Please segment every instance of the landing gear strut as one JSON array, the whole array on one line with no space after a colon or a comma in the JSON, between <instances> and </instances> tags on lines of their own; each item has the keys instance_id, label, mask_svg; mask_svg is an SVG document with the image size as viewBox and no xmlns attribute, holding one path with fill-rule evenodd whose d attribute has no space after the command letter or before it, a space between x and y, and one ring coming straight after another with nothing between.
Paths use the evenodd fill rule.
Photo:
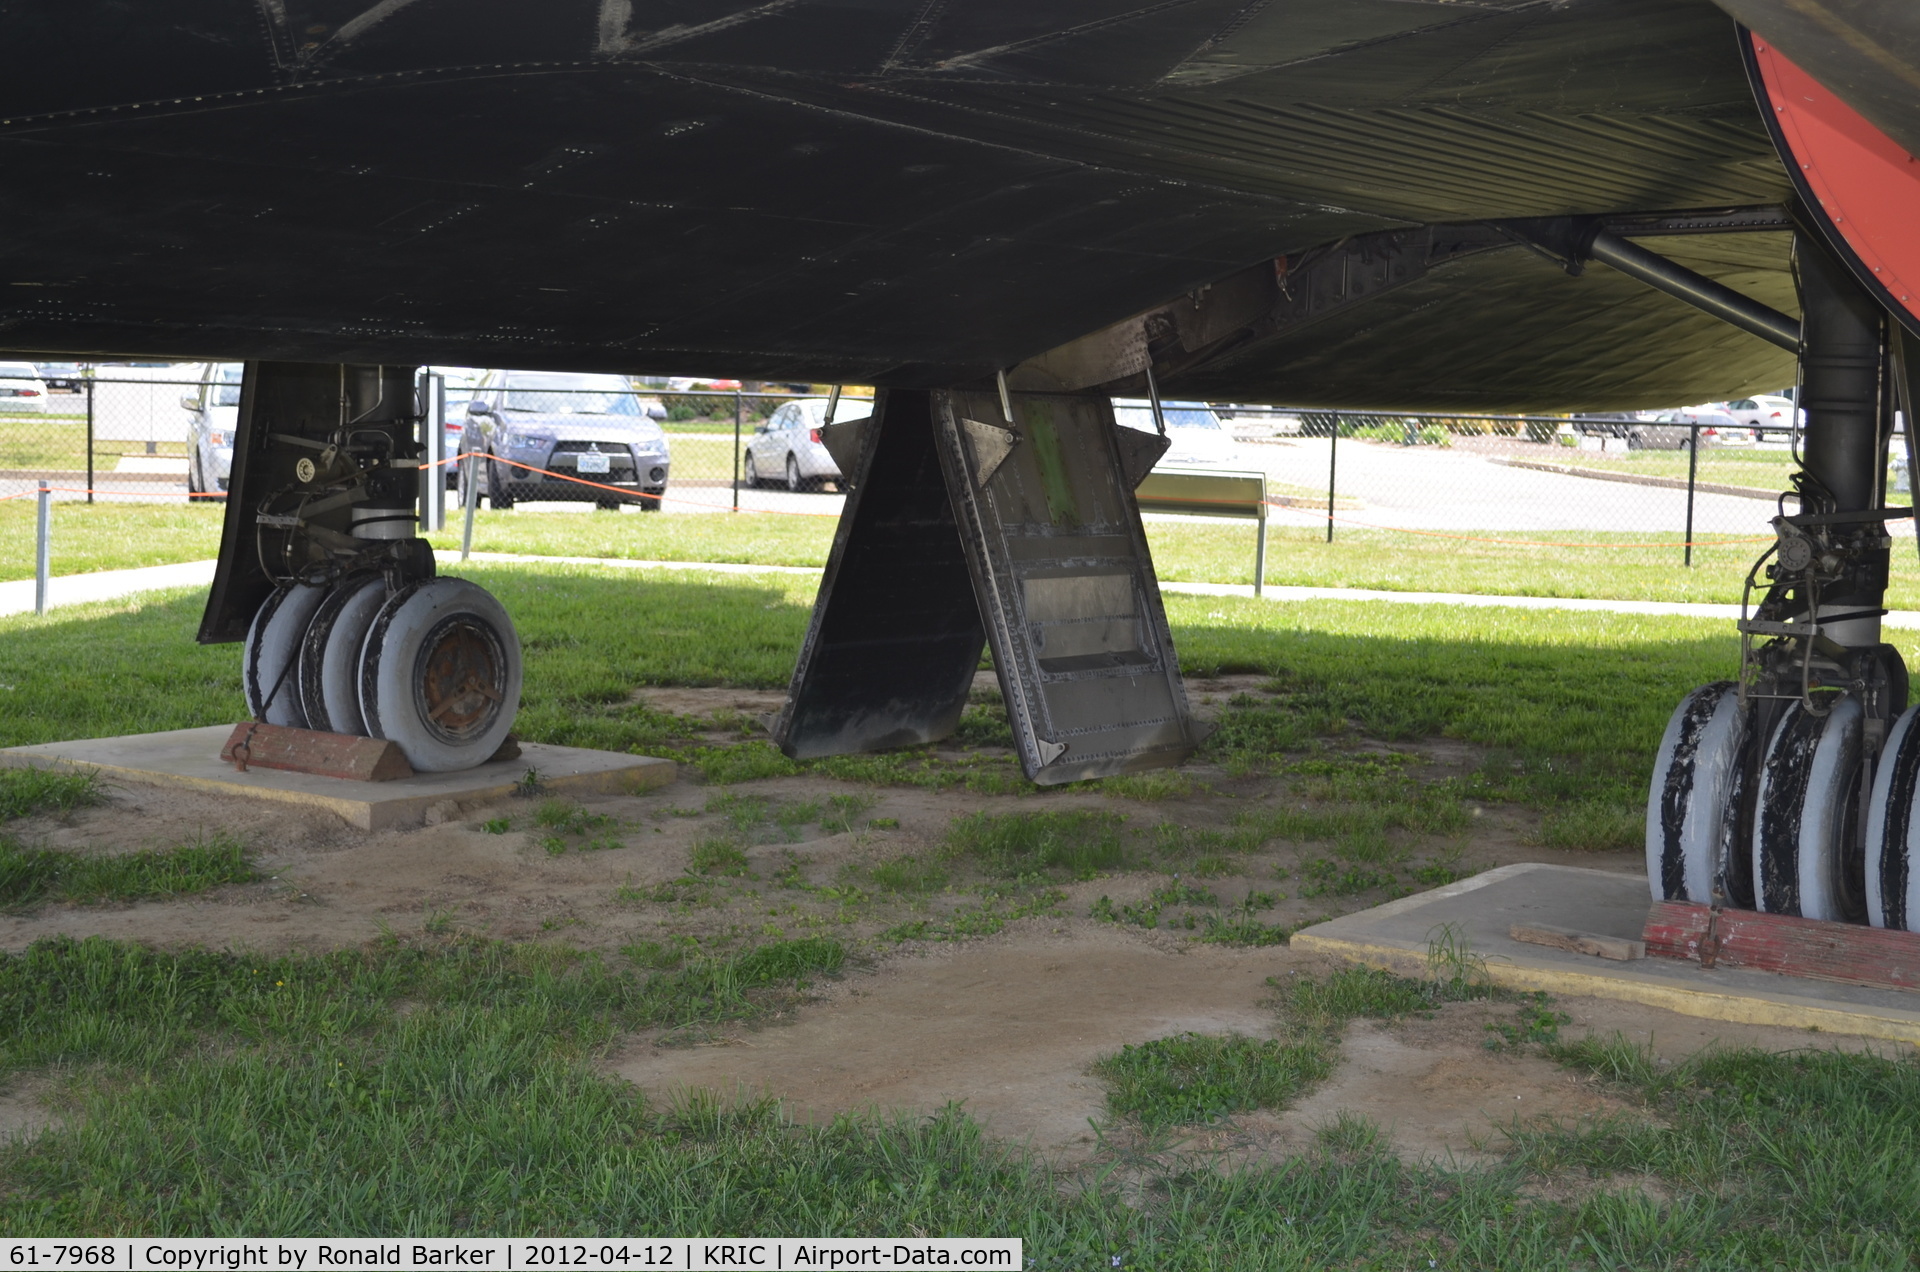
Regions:
<instances>
[{"instance_id":1,"label":"landing gear strut","mask_svg":"<svg viewBox=\"0 0 1920 1272\"><path fill-rule=\"evenodd\" d=\"M437 577L431 546L416 534L418 497L440 497L438 473L422 478L419 405L411 367L253 363L245 369L221 559L200 634L201 643L243 640L243 684L250 712L263 723L393 740L416 771L454 771L484 763L502 749L517 710L522 680L520 647L512 623L497 600L470 581Z\"/></svg>"},{"instance_id":2,"label":"landing gear strut","mask_svg":"<svg viewBox=\"0 0 1920 1272\"><path fill-rule=\"evenodd\" d=\"M1920 777L1920 733L1907 706L1908 676L1899 652L1879 639L1891 544L1885 522L1911 516L1911 510L1884 507L1884 476L1896 405L1895 332L1886 314L1816 239L1801 235L1795 245L1803 312L1800 404L1807 418L1795 486L1800 510L1773 518L1776 540L1748 574L1739 679L1696 689L1673 713L1658 754L1648 809L1647 864L1654 898L1920 930L1920 895L1911 896L1920 835L1913 808Z\"/></svg>"}]
</instances>

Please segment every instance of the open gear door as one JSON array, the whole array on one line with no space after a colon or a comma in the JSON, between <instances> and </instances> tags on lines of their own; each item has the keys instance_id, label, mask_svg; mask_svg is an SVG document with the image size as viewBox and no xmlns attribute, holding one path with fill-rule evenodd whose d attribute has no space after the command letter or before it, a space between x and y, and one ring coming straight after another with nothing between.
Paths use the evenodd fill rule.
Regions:
<instances>
[{"instance_id":1,"label":"open gear door","mask_svg":"<svg viewBox=\"0 0 1920 1272\"><path fill-rule=\"evenodd\" d=\"M1097 394L1011 393L1011 424L996 393L949 389L932 394L941 457L957 524L1023 767L1035 783L1054 784L1180 763L1201 740L1187 703L1132 488L1161 448L1156 437L1131 437L1116 425L1109 399Z\"/></svg>"}]
</instances>

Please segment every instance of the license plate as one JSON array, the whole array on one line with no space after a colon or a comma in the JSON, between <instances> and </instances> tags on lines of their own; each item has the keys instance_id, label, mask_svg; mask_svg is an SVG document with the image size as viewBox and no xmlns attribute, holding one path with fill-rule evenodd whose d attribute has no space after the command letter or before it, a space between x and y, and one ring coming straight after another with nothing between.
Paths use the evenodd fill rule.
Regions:
<instances>
[{"instance_id":1,"label":"license plate","mask_svg":"<svg viewBox=\"0 0 1920 1272\"><path fill-rule=\"evenodd\" d=\"M577 454L577 471L583 473L606 474L610 472L610 457L604 453L592 452L586 452Z\"/></svg>"}]
</instances>

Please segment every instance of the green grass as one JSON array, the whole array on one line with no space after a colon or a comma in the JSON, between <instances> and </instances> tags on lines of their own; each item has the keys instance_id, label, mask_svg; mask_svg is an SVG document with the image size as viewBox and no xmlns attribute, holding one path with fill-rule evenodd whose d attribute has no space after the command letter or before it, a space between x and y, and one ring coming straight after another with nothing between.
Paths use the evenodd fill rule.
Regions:
<instances>
[{"instance_id":1,"label":"green grass","mask_svg":"<svg viewBox=\"0 0 1920 1272\"><path fill-rule=\"evenodd\" d=\"M1121 835L1122 816L1098 810L1067 810L993 815L985 813L966 814L953 819L943 849L949 856L974 858L989 873L1008 878L1035 876L1090 878L1101 872L1123 868L1130 859Z\"/></svg>"},{"instance_id":2,"label":"green grass","mask_svg":"<svg viewBox=\"0 0 1920 1272\"><path fill-rule=\"evenodd\" d=\"M1693 687L1734 673L1738 646L1729 625L1714 620L1333 602L1267 607L1248 601L1174 597L1167 599L1183 669L1190 673L1251 672L1272 676L1272 694L1253 695L1208 742L1210 752L1229 764L1274 764L1320 736L1353 733L1389 741L1441 736L1472 742L1493 752L1469 792L1484 798L1520 799L1550 808L1596 800L1616 809L1642 805L1655 747L1673 707ZM1917 649L1907 632L1889 632L1911 661Z\"/></svg>"},{"instance_id":3,"label":"green grass","mask_svg":"<svg viewBox=\"0 0 1920 1272\"><path fill-rule=\"evenodd\" d=\"M1697 481L1773 491L1787 490L1787 476L1797 468L1788 449L1734 447L1704 447L1699 455ZM1676 450L1643 450L1624 453L1585 451L1574 448L1558 448L1525 457L1555 464L1686 480L1689 469L1689 454Z\"/></svg>"},{"instance_id":4,"label":"green grass","mask_svg":"<svg viewBox=\"0 0 1920 1272\"><path fill-rule=\"evenodd\" d=\"M1304 1089L1330 1075L1334 1064L1329 1049L1315 1041L1284 1042L1235 1036L1219 1037L1185 1033L1135 1046L1130 1045L1094 1064L1093 1073L1108 1083L1107 1107L1112 1116L1133 1118L1149 1130L1172 1125L1210 1122L1228 1113L1264 1108L1282 1108Z\"/></svg>"},{"instance_id":5,"label":"green grass","mask_svg":"<svg viewBox=\"0 0 1920 1272\"><path fill-rule=\"evenodd\" d=\"M87 464L85 412L83 403L78 411L51 411L44 413L0 413L0 469L66 470L83 480L60 484L83 486ZM96 439L94 461L96 472L113 471L122 453L146 455L145 442ZM187 452L184 442L157 442L154 453L183 458Z\"/></svg>"},{"instance_id":6,"label":"green grass","mask_svg":"<svg viewBox=\"0 0 1920 1272\"><path fill-rule=\"evenodd\" d=\"M97 939L48 941L0 958L0 1068L49 1072L66 1117L34 1138L0 1147L0 1234L584 1236L612 1232L1017 1235L1035 1268L1272 1269L1596 1269L1908 1268L1920 1243L1920 1064L1901 1056L1725 1051L1662 1067L1646 1051L1605 1039L1549 1049L1575 1070L1606 1082L1628 1112L1576 1129L1517 1124L1514 1147L1492 1166L1406 1165L1392 1156L1381 1130L1356 1116L1330 1121L1309 1153L1268 1163L1168 1152L1068 1176L990 1139L959 1109L797 1124L772 1103L692 1091L654 1101L594 1067L623 1031L752 1017L845 957L831 941L786 942L716 964L646 941L618 960L551 947L450 940L310 956L158 951ZM1287 1100L1286 1072L1311 1075L1315 1058L1251 1041L1167 1039L1122 1053L1141 1117L1209 1117L1256 1097ZM1371 974L1332 994L1325 1018L1424 1010L1424 992Z\"/></svg>"},{"instance_id":7,"label":"green grass","mask_svg":"<svg viewBox=\"0 0 1920 1272\"><path fill-rule=\"evenodd\" d=\"M112 855L82 854L59 850L28 848L9 836L0 835L0 906L18 908L50 901L77 903L132 900L200 893L226 884L251 882L259 878L244 847L230 836L219 834L166 849Z\"/></svg>"},{"instance_id":8,"label":"green grass","mask_svg":"<svg viewBox=\"0 0 1920 1272\"><path fill-rule=\"evenodd\" d=\"M217 555L224 515L221 505L190 503L183 498L156 504L53 502L51 515L50 554L52 573L62 575L213 559ZM36 531L36 501L30 498L0 502L0 581L31 578L35 571Z\"/></svg>"},{"instance_id":9,"label":"green grass","mask_svg":"<svg viewBox=\"0 0 1920 1272\"><path fill-rule=\"evenodd\" d=\"M948 873L936 863L906 855L901 857L878 863L868 869L867 876L877 886L888 891L906 894L915 894L936 891L945 886L948 880Z\"/></svg>"},{"instance_id":10,"label":"green grass","mask_svg":"<svg viewBox=\"0 0 1920 1272\"><path fill-rule=\"evenodd\" d=\"M49 812L64 813L103 802L105 794L96 775L90 772L25 767L0 769L0 822Z\"/></svg>"},{"instance_id":11,"label":"green grass","mask_svg":"<svg viewBox=\"0 0 1920 1272\"><path fill-rule=\"evenodd\" d=\"M1462 816L1461 796L1526 800L1548 809L1598 809L1553 834L1615 843L1643 798L1652 754L1673 705L1694 686L1732 673L1738 646L1728 626L1713 620L1337 602L1272 605L1246 599L1169 596L1166 604L1185 672L1200 675L1245 671L1270 677L1273 693L1255 693L1230 711L1204 753L1232 768L1292 766L1320 738L1357 734L1391 741L1446 736L1474 743L1494 753L1470 787L1420 794L1379 773L1330 793L1342 802L1380 806L1365 818L1350 808L1331 836L1394 825L1445 832ZM515 618L528 659L518 733L531 741L677 755L717 783L803 772L766 742L698 746L689 722L633 701L636 685L675 684L783 687L811 609L813 581L616 572L593 567L474 566L462 572L497 593ZM240 647L193 644L203 600L197 592L171 592L0 620L0 746L223 723L244 718L237 673ZM1003 756L943 762L922 750L810 762L807 769L845 781L1014 792L1032 789ZM1919 652L1905 632L1890 631L1911 662Z\"/></svg>"},{"instance_id":12,"label":"green grass","mask_svg":"<svg viewBox=\"0 0 1920 1272\"><path fill-rule=\"evenodd\" d=\"M824 566L838 518L753 513L723 514L597 516L539 511L494 512L483 508L476 513L473 550L538 555L677 561ZM447 531L430 537L438 553L457 553L462 533L458 518L450 514ZM702 489L688 498L725 501L729 492Z\"/></svg>"},{"instance_id":13,"label":"green grass","mask_svg":"<svg viewBox=\"0 0 1920 1272\"><path fill-rule=\"evenodd\" d=\"M1692 569L1682 567L1678 528L1655 531L1502 533L1435 537L1341 525L1332 544L1324 543L1324 525L1283 510L1271 524L1267 579L1272 584L1641 600L1737 603L1744 574L1764 543L1734 542L1697 546ZM483 509L476 515L475 549L523 554L824 566L838 518L764 513L641 516ZM56 575L211 558L217 551L222 508L175 501L159 505L56 504L53 553ZM1157 572L1168 581L1251 582L1253 537L1250 524L1153 521L1146 526ZM0 579L31 577L34 562L31 500L0 503ZM1894 608L1920 608L1920 560L1897 533L1888 603ZM1757 501L1753 535L1705 537L1710 540L1765 539L1767 507ZM458 550L458 518L432 540L443 554ZM1732 453L1713 461L1763 470L1762 451L1752 458ZM702 487L685 490L688 499L724 501L726 491ZM1589 457L1579 462L1640 464L1642 453L1627 457ZM1743 485L1738 472L1716 478ZM1650 464L1673 461L1654 452ZM1364 510L1346 514L1364 522Z\"/></svg>"}]
</instances>

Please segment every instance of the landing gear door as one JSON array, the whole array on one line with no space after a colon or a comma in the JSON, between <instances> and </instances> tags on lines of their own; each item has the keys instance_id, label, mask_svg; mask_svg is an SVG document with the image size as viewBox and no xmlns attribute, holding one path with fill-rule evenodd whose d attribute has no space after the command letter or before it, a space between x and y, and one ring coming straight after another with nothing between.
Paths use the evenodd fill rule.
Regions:
<instances>
[{"instance_id":1,"label":"landing gear door","mask_svg":"<svg viewBox=\"0 0 1920 1272\"><path fill-rule=\"evenodd\" d=\"M1125 472L1110 400L1093 394L1010 394L1013 421L1007 422L999 393L951 390L933 394L941 459L1019 754L1029 779L1047 785L1176 764L1192 752L1201 737L1189 712L1138 511Z\"/></svg>"}]
</instances>

